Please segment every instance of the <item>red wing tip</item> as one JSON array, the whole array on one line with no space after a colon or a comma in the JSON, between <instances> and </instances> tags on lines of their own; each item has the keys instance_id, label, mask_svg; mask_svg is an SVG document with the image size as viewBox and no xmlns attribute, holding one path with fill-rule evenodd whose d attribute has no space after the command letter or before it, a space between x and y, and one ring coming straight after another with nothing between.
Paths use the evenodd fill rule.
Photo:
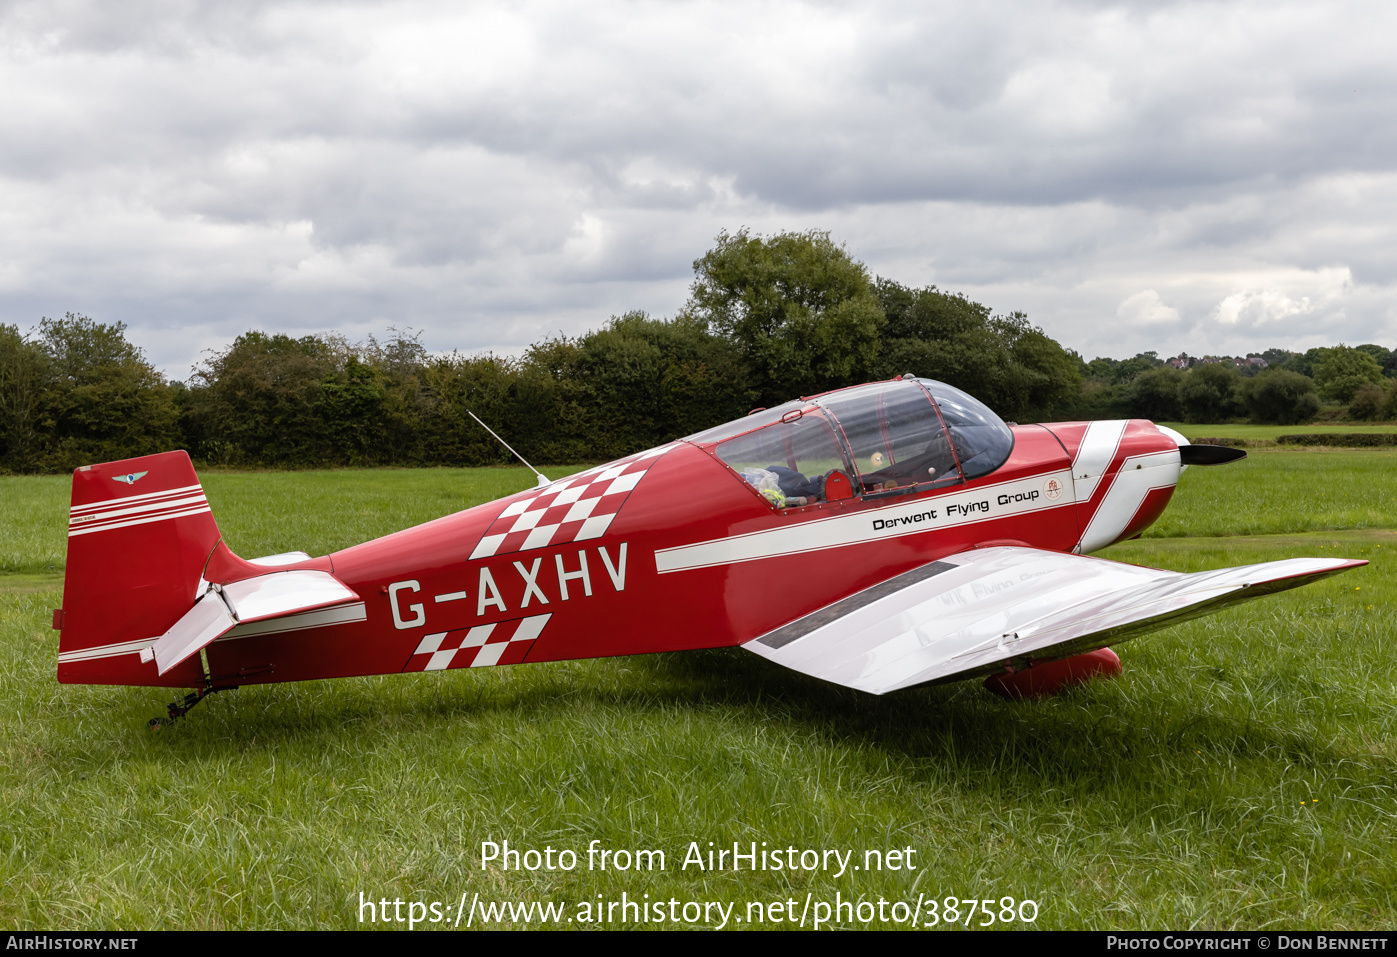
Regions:
<instances>
[{"instance_id":1,"label":"red wing tip","mask_svg":"<svg viewBox=\"0 0 1397 957\"><path fill-rule=\"evenodd\" d=\"M1268 581L1283 581L1296 578L1309 578L1318 575L1326 575L1349 570L1370 564L1369 560L1359 560L1339 559L1329 561L1328 567L1315 570L1298 572L1272 579Z\"/></svg>"}]
</instances>

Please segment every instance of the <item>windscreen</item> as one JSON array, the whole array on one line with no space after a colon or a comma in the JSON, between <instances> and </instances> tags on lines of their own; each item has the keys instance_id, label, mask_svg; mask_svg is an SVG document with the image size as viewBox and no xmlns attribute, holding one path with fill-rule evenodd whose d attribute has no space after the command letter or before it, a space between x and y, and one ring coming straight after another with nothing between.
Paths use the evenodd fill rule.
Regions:
<instances>
[{"instance_id":1,"label":"windscreen","mask_svg":"<svg viewBox=\"0 0 1397 957\"><path fill-rule=\"evenodd\" d=\"M1012 452L1014 441L1013 432L1005 422L985 405L959 389L934 380L921 379L917 381L929 391L936 401L956 449L965 478L970 479L989 474L1002 465Z\"/></svg>"}]
</instances>

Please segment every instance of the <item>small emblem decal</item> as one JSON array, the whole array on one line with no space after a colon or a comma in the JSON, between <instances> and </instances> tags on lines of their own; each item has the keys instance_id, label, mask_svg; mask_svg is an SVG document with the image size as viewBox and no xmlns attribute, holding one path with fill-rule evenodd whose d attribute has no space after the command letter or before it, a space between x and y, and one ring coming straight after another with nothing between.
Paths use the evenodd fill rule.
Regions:
<instances>
[{"instance_id":1,"label":"small emblem decal","mask_svg":"<svg viewBox=\"0 0 1397 957\"><path fill-rule=\"evenodd\" d=\"M113 476L114 480L131 485L149 473L143 470L142 472L129 473L125 475Z\"/></svg>"},{"instance_id":2,"label":"small emblem decal","mask_svg":"<svg viewBox=\"0 0 1397 957\"><path fill-rule=\"evenodd\" d=\"M1045 486L1044 491L1047 498L1054 501L1061 497L1063 490L1061 484L1055 479L1049 479Z\"/></svg>"}]
</instances>

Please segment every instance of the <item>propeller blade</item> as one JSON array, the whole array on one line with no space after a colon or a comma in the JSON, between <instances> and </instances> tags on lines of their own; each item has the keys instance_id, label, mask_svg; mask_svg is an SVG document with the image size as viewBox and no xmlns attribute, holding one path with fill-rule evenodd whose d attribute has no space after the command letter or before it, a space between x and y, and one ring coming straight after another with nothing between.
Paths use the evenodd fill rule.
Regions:
<instances>
[{"instance_id":1,"label":"propeller blade","mask_svg":"<svg viewBox=\"0 0 1397 957\"><path fill-rule=\"evenodd\" d=\"M1223 464L1245 458L1247 453L1243 450L1223 446L1207 445L1184 445L1179 448L1181 464L1188 465L1210 466Z\"/></svg>"}]
</instances>

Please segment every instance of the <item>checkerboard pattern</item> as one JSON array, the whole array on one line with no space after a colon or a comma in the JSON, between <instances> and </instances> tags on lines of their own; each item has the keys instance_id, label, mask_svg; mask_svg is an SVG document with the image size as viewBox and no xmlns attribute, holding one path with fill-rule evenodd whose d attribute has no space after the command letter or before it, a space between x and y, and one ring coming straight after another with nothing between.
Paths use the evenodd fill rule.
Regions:
<instances>
[{"instance_id":1,"label":"checkerboard pattern","mask_svg":"<svg viewBox=\"0 0 1397 957\"><path fill-rule=\"evenodd\" d=\"M672 448L671 444L555 482L527 496L515 499L500 513L470 555L471 560L597 538L603 535L633 489L656 459Z\"/></svg>"},{"instance_id":2,"label":"checkerboard pattern","mask_svg":"<svg viewBox=\"0 0 1397 957\"><path fill-rule=\"evenodd\" d=\"M523 660L550 618L551 613L428 635L423 638L404 667L404 673L519 663Z\"/></svg>"}]
</instances>

